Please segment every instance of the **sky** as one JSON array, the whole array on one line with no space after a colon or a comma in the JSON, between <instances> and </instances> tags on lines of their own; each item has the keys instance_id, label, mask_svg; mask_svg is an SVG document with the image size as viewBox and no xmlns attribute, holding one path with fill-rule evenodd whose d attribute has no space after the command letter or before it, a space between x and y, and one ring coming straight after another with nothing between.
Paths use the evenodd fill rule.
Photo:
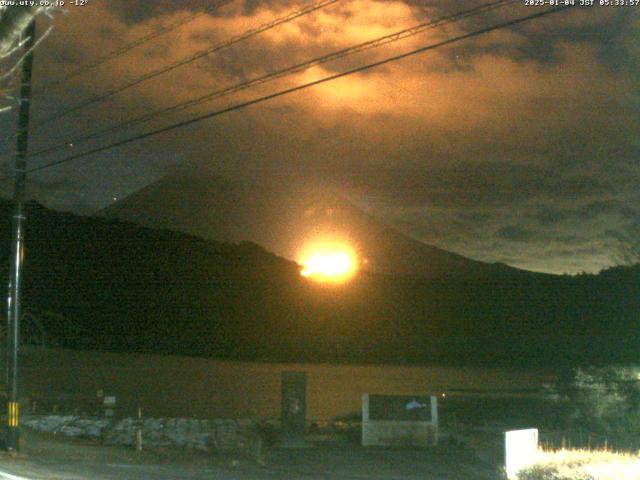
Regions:
<instances>
[{"instance_id":1,"label":"sky","mask_svg":"<svg viewBox=\"0 0 640 480\"><path fill-rule=\"evenodd\" d=\"M558 273L596 272L615 265L637 262L640 254L640 136L639 62L640 6L600 7L576 8L438 48L385 65L29 175L29 194L51 207L88 215L161 178L177 167L199 169L225 176L284 185L297 180L339 192L363 210L418 240L479 260L504 263L531 270ZM85 6L69 6L38 24L40 34L53 27L35 51L31 152L65 141L74 144L58 153L29 160L32 167L152 129L429 45L543 9L520 2L329 63L85 143L72 142L75 137L304 61L482 4L478 1L410 0L342 0L131 88L108 99L39 126L44 118L308 5L291 0L234 0L83 74L66 79L69 73L116 49L212 5L203 0L89 0ZM12 144L4 137L0 173L11 174ZM0 117L4 132L15 130L15 112Z\"/></svg>"}]
</instances>

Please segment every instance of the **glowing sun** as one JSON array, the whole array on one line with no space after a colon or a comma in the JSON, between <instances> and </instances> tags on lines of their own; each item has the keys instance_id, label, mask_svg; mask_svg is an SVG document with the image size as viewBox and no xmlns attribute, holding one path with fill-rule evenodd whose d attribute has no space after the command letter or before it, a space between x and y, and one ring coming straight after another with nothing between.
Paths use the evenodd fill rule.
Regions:
<instances>
[{"instance_id":1,"label":"glowing sun","mask_svg":"<svg viewBox=\"0 0 640 480\"><path fill-rule=\"evenodd\" d=\"M355 273L357 269L357 261L355 253L351 248L341 245L321 245L315 245L302 255L301 260L302 267L301 275L318 281L335 282L342 282L352 277Z\"/></svg>"}]
</instances>

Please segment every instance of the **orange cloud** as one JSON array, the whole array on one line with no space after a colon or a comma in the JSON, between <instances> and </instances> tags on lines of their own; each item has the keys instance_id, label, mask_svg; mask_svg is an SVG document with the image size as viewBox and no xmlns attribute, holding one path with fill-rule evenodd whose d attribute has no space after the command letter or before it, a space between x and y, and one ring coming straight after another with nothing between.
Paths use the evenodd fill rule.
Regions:
<instances>
[{"instance_id":1,"label":"orange cloud","mask_svg":"<svg viewBox=\"0 0 640 480\"><path fill-rule=\"evenodd\" d=\"M237 175L298 175L335 181L347 175L363 177L359 193L373 194L387 179L382 172L376 182L367 180L388 164L408 176L440 166L479 164L496 161L572 170L570 158L579 156L581 172L598 179L611 155L608 149L612 144L622 151L630 150L635 126L638 78L633 68L617 70L607 63L598 38L615 33L610 26L621 20L612 9L578 9L544 18L513 29L501 30L343 78L211 120L137 146L135 152L184 155ZM402 1L345 0L124 92L110 101L52 126L50 135L73 136L73 132L111 124L319 56L442 16L441 10L423 8ZM87 75L73 79L62 93L38 99L35 115L54 111L127 82L299 8L288 3L262 4L251 10L242 2L233 2L215 15L200 15L194 22L131 51ZM70 14L56 18L56 32L42 47L37 60L36 82L40 85L88 61L184 17L188 9L157 15L136 23L126 23L108 2L94 2L86 9L69 9ZM156 122L158 126L288 88L433 43L494 22L531 12L520 4L484 17L432 30L379 49L370 50L211 102ZM640 54L634 35L620 38L615 47L629 65L637 65ZM638 17L626 21L628 29L638 28ZM471 252L482 250L468 244Z\"/></svg>"}]
</instances>

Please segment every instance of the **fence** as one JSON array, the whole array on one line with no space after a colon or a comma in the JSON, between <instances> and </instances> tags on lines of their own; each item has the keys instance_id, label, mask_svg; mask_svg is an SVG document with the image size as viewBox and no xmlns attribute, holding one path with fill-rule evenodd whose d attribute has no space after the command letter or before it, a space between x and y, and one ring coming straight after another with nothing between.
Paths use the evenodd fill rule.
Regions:
<instances>
[{"instance_id":1,"label":"fence","mask_svg":"<svg viewBox=\"0 0 640 480\"><path fill-rule=\"evenodd\" d=\"M386 445L401 445L426 446L438 444L438 415L437 398L433 396L408 396L376 395L364 394L362 400L362 442L363 446Z\"/></svg>"}]
</instances>

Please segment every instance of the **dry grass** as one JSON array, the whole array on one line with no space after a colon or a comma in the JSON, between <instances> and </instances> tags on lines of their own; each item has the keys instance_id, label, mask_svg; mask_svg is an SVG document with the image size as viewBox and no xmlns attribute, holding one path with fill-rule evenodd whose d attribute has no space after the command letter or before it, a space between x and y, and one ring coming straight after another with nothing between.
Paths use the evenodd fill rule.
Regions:
<instances>
[{"instance_id":1,"label":"dry grass","mask_svg":"<svg viewBox=\"0 0 640 480\"><path fill-rule=\"evenodd\" d=\"M518 475L518 480L640 480L640 451L638 454L620 453L607 450L569 450L564 449L555 451L541 451L535 464L522 470Z\"/></svg>"}]
</instances>

